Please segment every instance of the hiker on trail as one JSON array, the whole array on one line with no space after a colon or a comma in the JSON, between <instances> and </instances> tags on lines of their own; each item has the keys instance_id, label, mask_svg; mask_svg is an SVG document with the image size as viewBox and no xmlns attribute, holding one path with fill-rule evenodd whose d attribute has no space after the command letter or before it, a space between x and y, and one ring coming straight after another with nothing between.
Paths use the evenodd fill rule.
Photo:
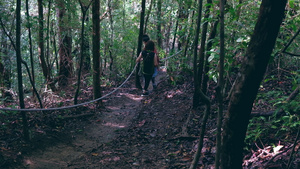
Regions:
<instances>
[{"instance_id":1,"label":"hiker on trail","mask_svg":"<svg viewBox=\"0 0 300 169\"><path fill-rule=\"evenodd\" d=\"M155 45L153 41L149 40L145 45L144 49L143 50L140 54L138 58L137 57L136 62L140 62L142 59L143 63L143 67L142 72L144 76L145 82L142 95L145 96L149 94L148 90L149 84L151 80L154 73L154 67L158 65L156 52L154 52L155 48Z\"/></svg>"},{"instance_id":2,"label":"hiker on trail","mask_svg":"<svg viewBox=\"0 0 300 169\"><path fill-rule=\"evenodd\" d=\"M157 87L157 85L155 81L155 77L157 76L159 68L159 65L155 66L154 67L154 72L151 80L152 80L153 89L155 90ZM145 33L142 37L142 42L143 40L144 46L150 39L150 37L146 34ZM157 56L157 61L159 64L159 59L158 54L156 48L154 48L154 52Z\"/></svg>"}]
</instances>

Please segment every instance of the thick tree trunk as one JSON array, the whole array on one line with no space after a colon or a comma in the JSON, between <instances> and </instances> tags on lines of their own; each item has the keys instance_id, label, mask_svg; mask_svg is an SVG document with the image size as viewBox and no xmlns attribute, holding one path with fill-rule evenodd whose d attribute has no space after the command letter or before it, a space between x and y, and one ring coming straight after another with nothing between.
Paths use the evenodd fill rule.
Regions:
<instances>
[{"instance_id":1,"label":"thick tree trunk","mask_svg":"<svg viewBox=\"0 0 300 169\"><path fill-rule=\"evenodd\" d=\"M227 169L232 168L237 169L242 168L242 158L243 160L242 152L244 145L244 141L252 107L254 100L256 97L259 86L262 80L271 54L274 47L275 43L284 14L284 10L286 5L286 0L275 1L273 0L263 0L260 9L260 13L250 42L243 63L241 67L241 71L235 84L232 95L230 99L228 111L225 118L222 153L221 162L222 168Z\"/></svg>"},{"instance_id":2,"label":"thick tree trunk","mask_svg":"<svg viewBox=\"0 0 300 169\"><path fill-rule=\"evenodd\" d=\"M57 12L59 23L59 40L60 38L59 47L59 82L58 82L60 87L66 87L68 84L68 80L72 75L73 68L73 64L71 54L71 39L70 32L66 26L67 25L66 21L69 19L66 19L67 15L66 16L65 2L61 0L57 0L58 11Z\"/></svg>"},{"instance_id":3,"label":"thick tree trunk","mask_svg":"<svg viewBox=\"0 0 300 169\"><path fill-rule=\"evenodd\" d=\"M92 11L93 29L93 50L92 48L93 56L93 88L94 98L96 99L101 97L100 77L101 73L100 60L100 0L94 0L92 6ZM101 106L102 104L101 100L98 105Z\"/></svg>"}]
</instances>

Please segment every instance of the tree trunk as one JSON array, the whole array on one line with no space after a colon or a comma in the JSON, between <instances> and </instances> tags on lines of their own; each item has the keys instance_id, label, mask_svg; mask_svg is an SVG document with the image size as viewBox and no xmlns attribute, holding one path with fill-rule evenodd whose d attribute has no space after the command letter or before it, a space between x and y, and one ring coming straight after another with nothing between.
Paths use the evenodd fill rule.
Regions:
<instances>
[{"instance_id":1,"label":"tree trunk","mask_svg":"<svg viewBox=\"0 0 300 169\"><path fill-rule=\"evenodd\" d=\"M198 8L197 28L196 29L194 43L193 48L194 46L194 61L193 65L194 77L194 87L193 104L193 108L195 109L199 106L200 100L200 96L201 90L200 86L199 81L198 79L200 78L198 74L198 49L199 37L201 25L202 9L202 5L203 1L201 0L199 0L198 3L199 7Z\"/></svg>"},{"instance_id":2,"label":"tree trunk","mask_svg":"<svg viewBox=\"0 0 300 169\"><path fill-rule=\"evenodd\" d=\"M101 73L100 60L100 0L94 0L92 6L92 10L93 30L93 50L92 48L93 54L93 89L94 99L100 98L101 96L100 77ZM98 101L98 106L102 106L102 101Z\"/></svg>"},{"instance_id":3,"label":"tree trunk","mask_svg":"<svg viewBox=\"0 0 300 169\"><path fill-rule=\"evenodd\" d=\"M111 0L108 3L108 8L109 18L111 31L110 34L109 49L110 63L110 67L109 65L110 71L113 71L114 59L113 54L114 56L114 47L113 49L114 43L114 31L113 22L112 9ZM113 74L115 74L114 72Z\"/></svg>"},{"instance_id":4,"label":"tree trunk","mask_svg":"<svg viewBox=\"0 0 300 169\"><path fill-rule=\"evenodd\" d=\"M83 47L82 51L84 56L82 57L84 58L83 61L83 68L84 72L89 72L91 69L91 65L90 48L89 37L87 36L89 36L88 32L90 31L84 31L84 34L83 39L84 39L83 43ZM89 23L89 11L87 8L85 22L88 23ZM91 24L86 24L89 25Z\"/></svg>"},{"instance_id":5,"label":"tree trunk","mask_svg":"<svg viewBox=\"0 0 300 169\"><path fill-rule=\"evenodd\" d=\"M244 141L253 103L258 91L259 86L262 80L275 43L284 14L286 4L286 0L275 1L273 0L263 0L260 9L259 16L244 59L239 76L234 86L234 89L230 99L228 111L225 118L223 139L221 163L222 168L226 169L229 168L242 169L242 158L243 160L242 152L244 145Z\"/></svg>"},{"instance_id":6,"label":"tree trunk","mask_svg":"<svg viewBox=\"0 0 300 169\"><path fill-rule=\"evenodd\" d=\"M50 78L49 70L47 65L44 53L44 30L43 8L42 0L38 0L38 6L39 20L38 41L38 51L41 64L43 74L46 80L49 82Z\"/></svg>"},{"instance_id":7,"label":"tree trunk","mask_svg":"<svg viewBox=\"0 0 300 169\"><path fill-rule=\"evenodd\" d=\"M187 59L186 64L188 64L190 66L192 62L190 61L192 61L190 51L187 50L190 49L191 45L192 45L191 41L193 33L193 26L191 26L186 30L188 30L188 34L185 47L183 56L185 59L185 57L187 58L186 61ZM194 18L195 12L196 11L193 11L191 17L190 15L190 19L189 19L191 23L190 25L194 25L194 19L191 18Z\"/></svg>"},{"instance_id":8,"label":"tree trunk","mask_svg":"<svg viewBox=\"0 0 300 169\"><path fill-rule=\"evenodd\" d=\"M8 42L6 36L5 38L3 33L1 39L1 46L2 48L0 49L2 53L3 58L0 59L6 64L3 64L3 93L5 90L6 89L10 89L11 87L11 70L12 64L11 57L9 57L8 51L10 47L9 48ZM5 93L4 95L4 99L5 97Z\"/></svg>"},{"instance_id":9,"label":"tree trunk","mask_svg":"<svg viewBox=\"0 0 300 169\"><path fill-rule=\"evenodd\" d=\"M179 1L179 7L178 14L179 12L178 19L178 32L177 30L178 36L178 51L183 49L180 47L185 46L187 46L186 42L186 33L182 33L187 31L184 30L188 30L188 24L186 24L187 20L189 17L189 11L188 11L191 7L192 2L190 1L192 0L186 0L184 1Z\"/></svg>"},{"instance_id":10,"label":"tree trunk","mask_svg":"<svg viewBox=\"0 0 300 169\"><path fill-rule=\"evenodd\" d=\"M71 54L71 39L70 32L67 27L66 25L68 25L67 22L68 19L65 17L69 17L66 15L65 2L62 0L57 0L58 11L57 12L59 24L59 40L60 38L59 47L59 82L58 82L60 87L67 87L68 83L68 78L72 77L73 66Z\"/></svg>"},{"instance_id":11,"label":"tree trunk","mask_svg":"<svg viewBox=\"0 0 300 169\"><path fill-rule=\"evenodd\" d=\"M23 88L22 69L21 60L22 62L21 53L21 0L17 0L16 9L16 54L17 60L18 86L18 91L20 108L23 109L25 108L24 97ZM22 118L24 141L29 141L28 123L27 121L26 112L22 111L24 112L21 112Z\"/></svg>"},{"instance_id":12,"label":"tree trunk","mask_svg":"<svg viewBox=\"0 0 300 169\"><path fill-rule=\"evenodd\" d=\"M207 36L208 21L205 21L209 18L211 6L212 0L207 0L207 4L205 12L204 19L205 20L203 25L202 26L201 41L199 55L199 60L198 71L197 76L199 77L198 80L199 86L201 90L202 78L204 66L205 54L205 47Z\"/></svg>"},{"instance_id":13,"label":"tree trunk","mask_svg":"<svg viewBox=\"0 0 300 169\"><path fill-rule=\"evenodd\" d=\"M217 148L216 154L215 157L215 168L218 169L219 169L220 164L221 146L221 132L223 116L223 92L224 77L223 79L224 73L224 68L225 48L225 42L224 29L225 31L224 24L224 16L225 0L220 0L219 6L220 10L220 50L219 69L219 73L218 82L217 86L216 91L218 106L217 126L216 146Z\"/></svg>"},{"instance_id":14,"label":"tree trunk","mask_svg":"<svg viewBox=\"0 0 300 169\"><path fill-rule=\"evenodd\" d=\"M149 17L151 13L153 4L153 0L150 1L150 6L148 12L146 16L144 30L145 35L147 31L147 28Z\"/></svg>"},{"instance_id":15,"label":"tree trunk","mask_svg":"<svg viewBox=\"0 0 300 169\"><path fill-rule=\"evenodd\" d=\"M174 35L172 43L171 53L175 52L175 46L177 34L179 22L179 19L176 19L175 30L174 31ZM179 13L178 16L179 18Z\"/></svg>"},{"instance_id":16,"label":"tree trunk","mask_svg":"<svg viewBox=\"0 0 300 169\"><path fill-rule=\"evenodd\" d=\"M26 0L26 12L27 24L28 26L27 25L28 32L29 46L30 58L31 68L32 82L34 86L35 84L35 79L34 64L33 54L32 43L31 29L31 25L29 11L29 4L28 0ZM34 93L33 91L33 95L34 97Z\"/></svg>"},{"instance_id":17,"label":"tree trunk","mask_svg":"<svg viewBox=\"0 0 300 169\"><path fill-rule=\"evenodd\" d=\"M4 65L2 63L2 59L0 56L0 94L3 98L4 91L3 88L4 86L4 82L3 84L4 81L4 77L3 79L4 75Z\"/></svg>"},{"instance_id":18,"label":"tree trunk","mask_svg":"<svg viewBox=\"0 0 300 169\"><path fill-rule=\"evenodd\" d=\"M90 5L90 4L87 6L85 6L81 0L79 0L80 5L82 13L82 17L81 32L81 42L80 59L79 68L78 72L77 83L77 88L75 93L74 102L75 106L77 104L80 88L81 77L81 73L83 68L83 64L85 55L85 51L84 47L85 43L84 40L85 42L84 36L85 38L85 29L84 22L85 24L85 19L88 9Z\"/></svg>"},{"instance_id":19,"label":"tree trunk","mask_svg":"<svg viewBox=\"0 0 300 169\"><path fill-rule=\"evenodd\" d=\"M210 69L210 65L209 64L208 59L211 55L211 54L207 52L205 57L205 61L203 77L202 83L201 87L202 85L202 90L204 94L207 94L208 81L209 79L208 73ZM212 26L207 42L208 40L207 44L206 51L210 51L212 48L213 43L213 39L216 37L217 29L219 23L219 19L217 19L212 25Z\"/></svg>"},{"instance_id":20,"label":"tree trunk","mask_svg":"<svg viewBox=\"0 0 300 169\"><path fill-rule=\"evenodd\" d=\"M146 0L142 0L142 9L140 19L140 24L139 33L138 42L137 55L138 57L141 51L142 45L142 43L143 30L144 24L145 10L145 6ZM140 83L139 72L138 74L140 67L140 63L138 63L136 70L136 80L135 78L136 84L136 88L141 89L142 89L141 82Z\"/></svg>"},{"instance_id":21,"label":"tree trunk","mask_svg":"<svg viewBox=\"0 0 300 169\"><path fill-rule=\"evenodd\" d=\"M162 26L161 14L162 4L162 0L157 0L157 48L161 49L162 47L162 37L161 24Z\"/></svg>"}]
</instances>

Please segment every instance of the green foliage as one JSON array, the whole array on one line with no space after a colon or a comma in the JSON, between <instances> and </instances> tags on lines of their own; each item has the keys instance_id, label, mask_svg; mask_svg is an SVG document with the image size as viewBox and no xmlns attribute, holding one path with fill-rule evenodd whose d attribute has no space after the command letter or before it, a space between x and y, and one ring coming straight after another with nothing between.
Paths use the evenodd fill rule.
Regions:
<instances>
[{"instance_id":1,"label":"green foliage","mask_svg":"<svg viewBox=\"0 0 300 169\"><path fill-rule=\"evenodd\" d=\"M276 109L273 116L266 118L262 116L253 118L250 121L245 141L248 146L260 139L264 140L270 138L277 138L281 140L290 138L290 134L294 132L299 128L300 124L300 104L299 106L300 99L299 95L296 99L286 103L286 97L281 97L283 93L276 91L270 91L263 95L259 95L258 98L271 98L275 97L276 99L270 101ZM277 113L284 111L285 115L277 117Z\"/></svg>"},{"instance_id":2,"label":"green foliage","mask_svg":"<svg viewBox=\"0 0 300 169\"><path fill-rule=\"evenodd\" d=\"M8 111L9 112L4 111L0 111L0 115L1 119L0 117L1 121L0 119L1 124L0 126L0 130L4 130L8 128L7 127L12 121L13 117L17 116L18 114L18 112L14 112Z\"/></svg>"},{"instance_id":3,"label":"green foliage","mask_svg":"<svg viewBox=\"0 0 300 169\"><path fill-rule=\"evenodd\" d=\"M276 138L283 141L284 140L290 138L290 134L296 132L300 125L300 116L296 114L287 114L283 116L279 117L276 117L276 113L275 115L269 118L266 118L262 116L260 117L256 117L250 120L250 122L248 126L248 129L245 141L247 145L250 145L260 139L262 140L266 140L270 138Z\"/></svg>"}]
</instances>

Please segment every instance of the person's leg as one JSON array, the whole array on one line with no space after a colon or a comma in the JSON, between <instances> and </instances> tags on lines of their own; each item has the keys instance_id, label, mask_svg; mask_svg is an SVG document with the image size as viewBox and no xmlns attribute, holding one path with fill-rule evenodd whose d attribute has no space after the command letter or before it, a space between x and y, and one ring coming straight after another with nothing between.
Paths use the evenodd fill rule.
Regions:
<instances>
[{"instance_id":1,"label":"person's leg","mask_svg":"<svg viewBox=\"0 0 300 169\"><path fill-rule=\"evenodd\" d=\"M157 86L155 82L155 77L152 77L152 82L153 88L154 90L158 87Z\"/></svg>"},{"instance_id":2,"label":"person's leg","mask_svg":"<svg viewBox=\"0 0 300 169\"><path fill-rule=\"evenodd\" d=\"M147 91L152 77L152 75L144 75L145 79L145 81L144 90Z\"/></svg>"},{"instance_id":3,"label":"person's leg","mask_svg":"<svg viewBox=\"0 0 300 169\"><path fill-rule=\"evenodd\" d=\"M157 67L154 68L154 73L152 77L152 81L153 89L156 89L157 87L156 83L155 82L155 77L157 76L158 72Z\"/></svg>"}]
</instances>

